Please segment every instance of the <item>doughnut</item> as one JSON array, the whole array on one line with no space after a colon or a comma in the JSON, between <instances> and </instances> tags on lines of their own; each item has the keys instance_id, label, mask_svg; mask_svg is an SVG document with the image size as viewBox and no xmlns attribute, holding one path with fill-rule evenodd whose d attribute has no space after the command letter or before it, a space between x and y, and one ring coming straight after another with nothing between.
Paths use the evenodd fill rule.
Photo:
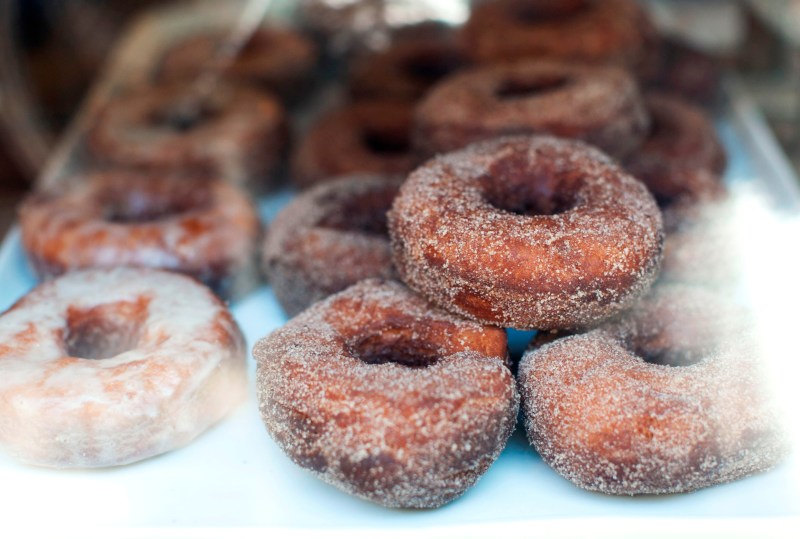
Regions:
<instances>
[{"instance_id":1,"label":"doughnut","mask_svg":"<svg viewBox=\"0 0 800 539\"><path fill-rule=\"evenodd\" d=\"M587 67L543 61L529 61L520 63L483 67L459 73L437 84L419 104L414 117L414 143L417 148L428 155L455 150L476 141L504 135L523 134L546 134L583 140L598 147L615 158L625 156L639 146L647 131L648 117L635 80L621 69L609 67Z\"/></svg>"},{"instance_id":2,"label":"doughnut","mask_svg":"<svg viewBox=\"0 0 800 539\"><path fill-rule=\"evenodd\" d=\"M23 248L36 274L45 279L78 269L91 267L106 268L121 266L148 267L177 271L198 278L226 298L249 285L245 281L252 278L255 268L254 255L260 232L260 224L254 208L244 193L225 181L142 174L129 171L117 170L87 174L65 190L40 192L30 196L22 203L19 213Z\"/></svg>"},{"instance_id":3,"label":"doughnut","mask_svg":"<svg viewBox=\"0 0 800 539\"><path fill-rule=\"evenodd\" d=\"M529 440L545 462L564 477L583 489L618 495L659 494L687 492L734 480L768 469L780 461L787 449L784 435L761 382L756 350L743 335L745 326L742 317L714 295L686 287L657 287L647 298L619 320L591 332L562 338L524 355L520 365L518 381Z\"/></svg>"},{"instance_id":4,"label":"doughnut","mask_svg":"<svg viewBox=\"0 0 800 539\"><path fill-rule=\"evenodd\" d=\"M193 95L186 83L174 83L134 91L112 98L99 114L88 135L88 143L93 156L101 163L143 170L172 171L208 177L219 177L257 191L276 183L276 171L286 147L287 129L285 114L281 105L269 95L248 87L218 84L209 95Z\"/></svg>"},{"instance_id":5,"label":"doughnut","mask_svg":"<svg viewBox=\"0 0 800 539\"><path fill-rule=\"evenodd\" d=\"M419 159L411 149L410 136L412 117L412 104L391 100L360 101L340 107L325 114L314 124L299 145L292 159L292 182L302 189L338 176L356 174L371 174L385 176L404 176L418 164Z\"/></svg>"},{"instance_id":6,"label":"doughnut","mask_svg":"<svg viewBox=\"0 0 800 539\"><path fill-rule=\"evenodd\" d=\"M267 277L280 304L289 316L294 316L315 302L367 278L394 278L386 219L386 214L402 182L402 178L351 176L320 184L302 193L283 209L271 224L263 249L263 264Z\"/></svg>"},{"instance_id":7,"label":"doughnut","mask_svg":"<svg viewBox=\"0 0 800 539\"><path fill-rule=\"evenodd\" d=\"M387 507L432 508L450 502L475 483L498 456L514 428L519 403L514 380L506 364L507 348L505 331L457 318L437 309L399 283L370 278L316 304L256 344L253 354L257 361L257 393L261 415L272 438L295 463L341 490Z\"/></svg>"},{"instance_id":8,"label":"doughnut","mask_svg":"<svg viewBox=\"0 0 800 539\"><path fill-rule=\"evenodd\" d=\"M518 136L482 142L432 160L413 172L402 187L387 217L395 266L404 282L444 309L481 322L519 329L565 329L588 326L619 311L645 292L657 276L662 253L662 214L644 185L632 178L601 152L580 142L541 136Z\"/></svg>"},{"instance_id":9,"label":"doughnut","mask_svg":"<svg viewBox=\"0 0 800 539\"><path fill-rule=\"evenodd\" d=\"M720 61L712 56L681 40L673 37L668 36L663 39L662 48L662 59L659 70L651 80L647 81L647 88L658 92L672 94L680 98L704 107L713 107L720 98L722 77Z\"/></svg>"},{"instance_id":10,"label":"doughnut","mask_svg":"<svg viewBox=\"0 0 800 539\"><path fill-rule=\"evenodd\" d=\"M273 26L257 29L229 65L224 66L224 77L238 82L257 85L290 100L310 83L317 60L317 50L313 42L290 28ZM206 32L185 38L167 50L157 69L156 80L163 82L181 81L190 83L217 66L212 63L223 51L222 46L228 35L222 32Z\"/></svg>"},{"instance_id":11,"label":"doughnut","mask_svg":"<svg viewBox=\"0 0 800 539\"><path fill-rule=\"evenodd\" d=\"M80 270L39 285L0 316L0 448L23 463L56 468L87 468L115 466L134 462L183 447L224 417L243 401L247 394L246 350L243 336L227 308L208 289L186 276L150 269Z\"/></svg>"},{"instance_id":12,"label":"doughnut","mask_svg":"<svg viewBox=\"0 0 800 539\"><path fill-rule=\"evenodd\" d=\"M571 0L564 2L549 0L490 0L474 7L462 31L463 45L478 62L487 63L525 59L549 59L598 65L608 64L630 69L638 68L646 57L655 27L635 0Z\"/></svg>"},{"instance_id":13,"label":"doughnut","mask_svg":"<svg viewBox=\"0 0 800 539\"><path fill-rule=\"evenodd\" d=\"M627 171L646 184L662 207L678 201L693 201L712 200L719 197L724 191L721 178L726 166L726 156L712 123L703 111L677 98L656 92L645 95L645 102L651 118L650 131L642 146L625 160L624 165Z\"/></svg>"},{"instance_id":14,"label":"doughnut","mask_svg":"<svg viewBox=\"0 0 800 539\"><path fill-rule=\"evenodd\" d=\"M349 91L354 100L375 99L391 99L415 101L421 98L431 86L448 75L467 66L468 62L466 56L451 36L445 34L437 36L424 36L420 38L401 40L392 44L387 50L364 55L354 61L349 74Z\"/></svg>"}]
</instances>

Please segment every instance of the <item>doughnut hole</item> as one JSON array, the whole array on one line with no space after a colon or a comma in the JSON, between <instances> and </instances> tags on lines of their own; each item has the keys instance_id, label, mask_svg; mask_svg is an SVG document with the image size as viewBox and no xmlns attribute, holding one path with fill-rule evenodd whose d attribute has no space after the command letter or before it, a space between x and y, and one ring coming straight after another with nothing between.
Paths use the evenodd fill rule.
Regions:
<instances>
[{"instance_id":1,"label":"doughnut hole","mask_svg":"<svg viewBox=\"0 0 800 539\"><path fill-rule=\"evenodd\" d=\"M363 144L372 153L385 156L398 155L409 153L411 148L411 143L409 134L406 130L394 129L372 129L366 128L363 134Z\"/></svg>"},{"instance_id":2,"label":"doughnut hole","mask_svg":"<svg viewBox=\"0 0 800 539\"><path fill-rule=\"evenodd\" d=\"M67 356L86 359L108 359L136 348L142 336L144 325L148 315L149 298L141 298L134 302L124 301L100 305L89 309L83 309L76 307L69 307L66 316L66 326L63 338Z\"/></svg>"},{"instance_id":3,"label":"doughnut hole","mask_svg":"<svg viewBox=\"0 0 800 539\"><path fill-rule=\"evenodd\" d=\"M419 338L414 338L413 328L389 327L383 327L378 331L359 338L352 344L351 350L355 357L368 364L396 363L411 368L423 368L434 364L438 359L438 348L431 343Z\"/></svg>"},{"instance_id":4,"label":"doughnut hole","mask_svg":"<svg viewBox=\"0 0 800 539\"><path fill-rule=\"evenodd\" d=\"M365 193L343 201L338 204L339 211L329 213L322 218L317 226L325 228L347 232L360 232L364 234L388 238L387 213L397 192L397 188L388 186L385 190Z\"/></svg>"},{"instance_id":5,"label":"doughnut hole","mask_svg":"<svg viewBox=\"0 0 800 539\"><path fill-rule=\"evenodd\" d=\"M517 21L524 24L538 24L551 19L558 19L573 16L576 12L585 8L593 0L536 0L530 1L520 0L522 1L511 2L510 16Z\"/></svg>"},{"instance_id":6,"label":"doughnut hole","mask_svg":"<svg viewBox=\"0 0 800 539\"><path fill-rule=\"evenodd\" d=\"M523 216L554 215L568 211L577 203L577 191L581 183L579 175L560 172L543 159L536 168L530 166L530 162L526 157L515 154L499 160L492 165L487 176L482 179L482 187L485 199L493 206L498 209Z\"/></svg>"},{"instance_id":7,"label":"doughnut hole","mask_svg":"<svg viewBox=\"0 0 800 539\"><path fill-rule=\"evenodd\" d=\"M464 65L464 60L457 54L444 54L440 51L423 51L407 59L403 66L403 70L417 80L428 84L432 84L440 80L459 69Z\"/></svg>"},{"instance_id":8,"label":"doughnut hole","mask_svg":"<svg viewBox=\"0 0 800 539\"><path fill-rule=\"evenodd\" d=\"M169 106L155 111L150 115L150 122L154 127L159 127L178 132L188 132L198 127L212 119L216 116L218 112L217 107L207 99L199 98L190 96L173 103Z\"/></svg>"},{"instance_id":9,"label":"doughnut hole","mask_svg":"<svg viewBox=\"0 0 800 539\"><path fill-rule=\"evenodd\" d=\"M570 82L569 77L555 74L542 74L537 76L525 78L520 77L512 78L507 78L500 81L494 92L495 97L501 100L519 100L533 98L565 88Z\"/></svg>"},{"instance_id":10,"label":"doughnut hole","mask_svg":"<svg viewBox=\"0 0 800 539\"><path fill-rule=\"evenodd\" d=\"M119 188L110 188L98 193L96 203L102 210L104 220L111 223L129 224L153 222L167 219L194 211L207 209L213 203L211 190L199 188L198 182L188 181L148 182L146 186L130 185L129 189Z\"/></svg>"}]
</instances>

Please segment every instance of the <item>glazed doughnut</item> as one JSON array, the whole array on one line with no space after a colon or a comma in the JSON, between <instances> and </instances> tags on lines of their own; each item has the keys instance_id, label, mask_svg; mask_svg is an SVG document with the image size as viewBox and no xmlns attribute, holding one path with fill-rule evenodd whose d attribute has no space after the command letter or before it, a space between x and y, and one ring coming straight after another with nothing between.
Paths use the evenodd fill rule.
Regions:
<instances>
[{"instance_id":1,"label":"glazed doughnut","mask_svg":"<svg viewBox=\"0 0 800 539\"><path fill-rule=\"evenodd\" d=\"M428 155L457 149L479 140L514 134L546 134L583 140L598 147L614 157L623 157L639 146L647 131L648 119L636 82L629 74L620 69L608 67L588 67L540 61L483 67L457 74L436 85L419 104L415 114L414 141L417 148Z\"/></svg>"},{"instance_id":2,"label":"glazed doughnut","mask_svg":"<svg viewBox=\"0 0 800 539\"><path fill-rule=\"evenodd\" d=\"M661 213L645 186L626 174L606 155L580 142L539 136L495 139L431 160L411 174L387 214L395 265L402 279L437 305L472 319L516 329L563 329L588 326L621 310L647 290L658 274L662 245Z\"/></svg>"},{"instance_id":3,"label":"glazed doughnut","mask_svg":"<svg viewBox=\"0 0 800 539\"><path fill-rule=\"evenodd\" d=\"M386 50L365 55L353 62L349 76L349 88L351 96L356 100L373 99L390 99L415 101L422 97L435 83L456 71L468 66L467 58L450 35L445 35L402 40L393 44Z\"/></svg>"},{"instance_id":4,"label":"glazed doughnut","mask_svg":"<svg viewBox=\"0 0 800 539\"><path fill-rule=\"evenodd\" d=\"M257 343L253 352L257 362L257 390L261 414L271 436L295 463L342 490L388 507L434 508L451 501L476 482L498 456L514 428L518 406L514 379L505 363L507 351L505 331L463 320L436 309L399 283L374 279L362 282L319 303Z\"/></svg>"},{"instance_id":5,"label":"glazed doughnut","mask_svg":"<svg viewBox=\"0 0 800 539\"><path fill-rule=\"evenodd\" d=\"M302 140L292 159L292 180L299 187L303 188L343 175L360 174L371 174L385 176L398 176L406 174L418 164L419 159L412 150L409 142L412 118L412 104L400 101L381 100L377 101L363 101L332 110L319 119Z\"/></svg>"},{"instance_id":6,"label":"glazed doughnut","mask_svg":"<svg viewBox=\"0 0 800 539\"><path fill-rule=\"evenodd\" d=\"M386 220L386 214L402 182L402 178L352 176L317 185L301 194L285 207L271 224L264 246L263 263L266 275L279 302L289 316L293 316L317 301L367 278L390 278L394 277Z\"/></svg>"},{"instance_id":7,"label":"glazed doughnut","mask_svg":"<svg viewBox=\"0 0 800 539\"><path fill-rule=\"evenodd\" d=\"M585 334L566 337L524 355L518 374L528 438L547 464L581 488L617 495L656 494L687 492L741 478L774 467L788 448L760 379L759 367L754 350L742 339L744 321L714 295L691 289L669 287L657 290L621 320Z\"/></svg>"},{"instance_id":8,"label":"glazed doughnut","mask_svg":"<svg viewBox=\"0 0 800 539\"><path fill-rule=\"evenodd\" d=\"M71 273L36 287L0 317L0 446L21 462L42 466L92 468L127 464L182 447L223 418L244 400L247 392L246 349L242 334L226 307L207 288L184 276L155 270L120 268L109 270L85 270Z\"/></svg>"},{"instance_id":9,"label":"glazed doughnut","mask_svg":"<svg viewBox=\"0 0 800 539\"><path fill-rule=\"evenodd\" d=\"M280 104L269 95L248 87L220 84L206 97L193 96L184 82L139 90L111 99L100 114L88 137L93 156L102 163L147 170L172 171L209 177L217 177L258 190L272 185L286 145L287 129L285 114Z\"/></svg>"},{"instance_id":10,"label":"glazed doughnut","mask_svg":"<svg viewBox=\"0 0 800 539\"><path fill-rule=\"evenodd\" d=\"M530 0L490 0L474 7L462 33L463 45L478 61L488 63L524 59L549 59L598 65L609 64L634 70L641 65L647 52L648 42L653 32L653 26L640 6L633 0L573 0L566 2Z\"/></svg>"},{"instance_id":11,"label":"glazed doughnut","mask_svg":"<svg viewBox=\"0 0 800 539\"><path fill-rule=\"evenodd\" d=\"M624 165L628 172L646 184L662 207L678 201L690 201L694 202L718 198L725 191L720 178L726 167L726 156L712 123L703 111L679 99L662 94L652 93L646 96L645 101L651 120L650 133L640 148L625 160Z\"/></svg>"},{"instance_id":12,"label":"glazed doughnut","mask_svg":"<svg viewBox=\"0 0 800 539\"><path fill-rule=\"evenodd\" d=\"M224 76L238 82L258 85L281 96L285 99L296 97L310 81L317 62L317 50L313 42L290 28L273 26L260 28L251 37L232 62L224 67ZM181 81L192 83L214 66L211 62L220 57L221 47L227 34L220 32L207 32L184 39L167 50L157 69L156 79L163 82Z\"/></svg>"},{"instance_id":13,"label":"glazed doughnut","mask_svg":"<svg viewBox=\"0 0 800 539\"><path fill-rule=\"evenodd\" d=\"M188 274L204 282L223 296L230 297L249 285L246 281L254 277L254 255L260 232L258 216L248 199L239 189L227 182L170 176L144 175L134 172L118 170L90 174L63 191L36 193L24 201L19 212L23 247L31 264L39 278L49 278L81 268L129 266L167 269Z\"/></svg>"}]
</instances>

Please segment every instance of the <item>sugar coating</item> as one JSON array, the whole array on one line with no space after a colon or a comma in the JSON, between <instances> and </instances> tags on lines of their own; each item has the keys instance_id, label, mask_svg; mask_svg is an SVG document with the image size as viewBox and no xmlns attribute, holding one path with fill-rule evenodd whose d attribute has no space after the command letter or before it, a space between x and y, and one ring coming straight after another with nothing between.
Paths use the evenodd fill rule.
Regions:
<instances>
[{"instance_id":1,"label":"sugar coating","mask_svg":"<svg viewBox=\"0 0 800 539\"><path fill-rule=\"evenodd\" d=\"M651 120L651 131L642 146L626 159L624 166L629 173L644 183L663 206L677 202L714 200L724 193L721 177L726 165L726 156L712 123L702 109L669 95L652 92L645 95L645 101Z\"/></svg>"},{"instance_id":2,"label":"sugar coating","mask_svg":"<svg viewBox=\"0 0 800 539\"><path fill-rule=\"evenodd\" d=\"M375 176L351 176L320 184L297 196L272 222L263 247L263 266L277 299L289 316L294 316L315 302L367 278L392 278L395 274L392 263L388 235L385 231L385 214L404 179ZM384 233L361 230L358 225L384 229Z\"/></svg>"},{"instance_id":3,"label":"sugar coating","mask_svg":"<svg viewBox=\"0 0 800 539\"><path fill-rule=\"evenodd\" d=\"M226 307L205 287L186 277L156 270L120 268L74 272L36 287L0 317L0 435L0 446L13 457L30 464L52 467L103 467L131 463L184 446L231 411L246 395L246 349L242 334ZM120 339L129 344L108 359L92 359L70 356L70 340L82 339L89 352L98 353Z\"/></svg>"},{"instance_id":4,"label":"sugar coating","mask_svg":"<svg viewBox=\"0 0 800 539\"><path fill-rule=\"evenodd\" d=\"M632 152L641 142L646 134L649 120L635 80L626 70L613 67L593 67L539 60L529 60L508 64L484 66L451 76L435 86L418 106L415 115L414 144L428 155L455 150L478 141L506 135L533 134L551 135L582 140L596 146L615 157L622 157ZM535 89L528 95L511 98L501 98L498 94L508 84L523 87L531 86ZM535 91L536 85L545 83L544 91ZM546 88L551 83L557 83L555 88Z\"/></svg>"},{"instance_id":5,"label":"sugar coating","mask_svg":"<svg viewBox=\"0 0 800 539\"><path fill-rule=\"evenodd\" d=\"M435 159L414 171L403 186L388 215L394 263L403 281L438 305L466 317L501 326L523 329L562 329L588 326L621 310L648 289L657 274L661 258L662 238L661 213L645 187L616 166L607 156L579 142L543 137L513 137L484 142ZM530 197L532 202L569 200L568 209L552 215L521 215L497 208L486 199L490 191L507 197L511 202Z\"/></svg>"},{"instance_id":6,"label":"sugar coating","mask_svg":"<svg viewBox=\"0 0 800 539\"><path fill-rule=\"evenodd\" d=\"M568 336L527 352L521 361L518 380L529 440L545 461L560 474L582 488L610 494L659 494L687 492L751 475L774 466L787 452L787 441L763 388L757 352L747 335L745 317L713 294L688 287L674 285L659 287L621 319L584 334ZM640 354L660 359L691 358L684 366L647 362Z\"/></svg>"},{"instance_id":7,"label":"sugar coating","mask_svg":"<svg viewBox=\"0 0 800 539\"><path fill-rule=\"evenodd\" d=\"M341 490L389 507L438 507L458 497L480 477L500 453L514 427L519 403L513 378L505 363L507 353L505 331L460 319L435 308L396 281L366 280L311 307L256 344L253 354L257 361L257 390L261 415L271 436L293 461ZM388 352L396 358L379 364L366 362ZM397 362L404 359L423 360L423 366L409 366Z\"/></svg>"},{"instance_id":8,"label":"sugar coating","mask_svg":"<svg viewBox=\"0 0 800 539\"><path fill-rule=\"evenodd\" d=\"M226 296L233 293L239 280L251 277L256 246L261 226L254 207L239 189L221 180L207 180L119 170L93 173L73 183L68 190L38 193L26 199L19 210L23 247L39 278L50 278L73 270L95 267L146 267L171 270L192 275ZM133 220L115 221L109 210L116 207L133 216ZM165 215L137 220L135 216L166 211Z\"/></svg>"},{"instance_id":9,"label":"sugar coating","mask_svg":"<svg viewBox=\"0 0 800 539\"><path fill-rule=\"evenodd\" d=\"M462 32L465 47L475 59L484 64L527 58L557 59L569 62L596 65L609 64L640 71L649 57L654 26L640 5L632 0L579 1L573 0L522 2L518 0L491 0L475 6ZM523 16L525 9L534 15L543 10L540 17Z\"/></svg>"},{"instance_id":10,"label":"sugar coating","mask_svg":"<svg viewBox=\"0 0 800 539\"><path fill-rule=\"evenodd\" d=\"M245 86L226 83L217 84L208 96L193 98L184 81L150 86L116 96L103 108L88 135L88 143L93 155L99 162L146 170L191 172L199 175L219 177L236 184L260 191L277 180L276 171L286 147L287 137L287 119L282 105L268 93ZM168 118L178 115L184 109L200 115L195 122L184 128L172 125Z\"/></svg>"}]
</instances>

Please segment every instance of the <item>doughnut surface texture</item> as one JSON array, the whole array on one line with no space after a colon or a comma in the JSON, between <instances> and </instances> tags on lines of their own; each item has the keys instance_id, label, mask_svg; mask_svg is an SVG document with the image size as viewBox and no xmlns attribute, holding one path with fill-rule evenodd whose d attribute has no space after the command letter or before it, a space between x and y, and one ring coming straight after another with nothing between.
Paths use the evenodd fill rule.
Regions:
<instances>
[{"instance_id":1,"label":"doughnut surface texture","mask_svg":"<svg viewBox=\"0 0 800 539\"><path fill-rule=\"evenodd\" d=\"M40 285L0 316L0 435L0 446L16 459L29 464L61 468L92 468L127 464L182 447L227 415L246 395L245 344L241 332L226 307L207 288L186 277L156 270L126 269L78 271Z\"/></svg>"},{"instance_id":2,"label":"doughnut surface texture","mask_svg":"<svg viewBox=\"0 0 800 539\"><path fill-rule=\"evenodd\" d=\"M756 352L743 335L747 326L742 317L714 295L692 288L667 287L656 290L620 320L584 334L565 337L524 355L520 365L519 382L529 440L548 465L581 488L617 495L656 494L687 492L748 476L772 467L787 453L786 441L763 387Z\"/></svg>"},{"instance_id":3,"label":"doughnut surface texture","mask_svg":"<svg viewBox=\"0 0 800 539\"><path fill-rule=\"evenodd\" d=\"M476 482L500 453L515 426L518 402L513 378L506 364L507 347L505 331L465 321L438 310L397 282L366 280L315 305L257 343L253 352L257 362L257 389L262 417L271 436L293 461L325 481L349 493L388 507L433 508L451 501Z\"/></svg>"},{"instance_id":4,"label":"doughnut surface texture","mask_svg":"<svg viewBox=\"0 0 800 539\"><path fill-rule=\"evenodd\" d=\"M388 216L394 263L403 281L438 305L460 315L491 324L522 329L562 329L592 325L624 308L648 289L658 273L662 246L662 216L646 187L625 173L606 156L582 143L547 137L513 137L480 143L434 159L414 171L401 189Z\"/></svg>"}]
</instances>

